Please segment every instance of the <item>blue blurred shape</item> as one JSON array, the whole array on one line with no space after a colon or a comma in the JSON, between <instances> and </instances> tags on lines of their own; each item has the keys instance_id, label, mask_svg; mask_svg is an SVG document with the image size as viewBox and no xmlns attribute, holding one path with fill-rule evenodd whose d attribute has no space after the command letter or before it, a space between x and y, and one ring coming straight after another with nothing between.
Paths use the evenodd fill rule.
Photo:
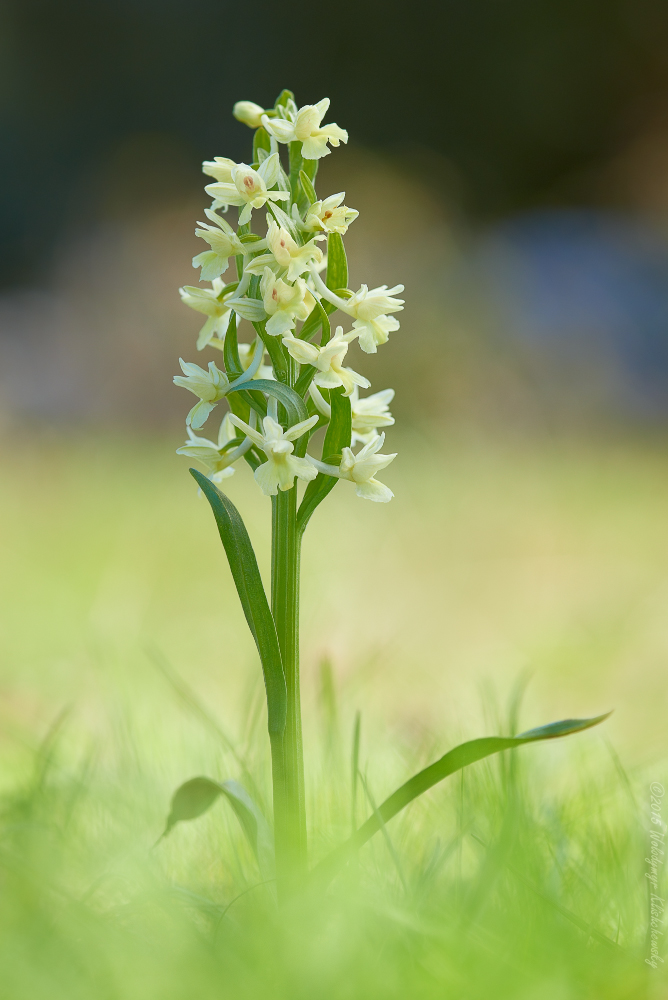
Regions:
<instances>
[{"instance_id":1,"label":"blue blurred shape","mask_svg":"<svg viewBox=\"0 0 668 1000\"><path fill-rule=\"evenodd\" d=\"M584 365L600 364L616 371L615 402L647 415L668 413L668 239L665 234L637 217L603 211L570 209L537 211L505 221L484 239L481 256L484 274L494 303L501 310L501 324L527 345L573 361L580 357Z\"/></svg>"}]
</instances>

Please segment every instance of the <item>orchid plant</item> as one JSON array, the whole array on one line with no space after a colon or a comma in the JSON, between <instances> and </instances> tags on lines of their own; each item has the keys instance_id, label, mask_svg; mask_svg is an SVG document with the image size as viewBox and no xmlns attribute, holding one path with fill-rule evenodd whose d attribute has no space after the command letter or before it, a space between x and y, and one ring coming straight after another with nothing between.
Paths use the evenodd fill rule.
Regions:
<instances>
[{"instance_id":1,"label":"orchid plant","mask_svg":"<svg viewBox=\"0 0 668 1000\"><path fill-rule=\"evenodd\" d=\"M349 841L309 872L308 865L299 661L299 605L300 553L303 534L316 509L342 479L354 483L357 497L376 502L390 502L394 493L377 477L397 456L383 453L385 430L395 424L389 408L394 394L390 388L360 397L371 383L346 364L351 347L373 355L401 325L395 315L404 308L403 286L350 289L343 238L359 212L344 205L344 192L318 198L315 185L319 160L349 137L337 124L322 125L330 100L298 108L291 91L283 91L271 109L244 100L234 105L234 116L254 130L251 165L220 157L203 163L203 172L214 180L204 188L212 200L195 232L210 247L192 259L207 287L185 286L179 290L183 303L207 317L197 339L197 349L218 352L206 368L181 360L182 373L173 382L194 394L197 400L186 417L188 440L177 452L201 463L207 472L190 470L213 510L243 610L258 650L265 681L272 766L273 829L248 791L236 781L215 782L203 777L191 779L175 791L165 833L177 822L201 815L222 794L230 801L251 844L264 879L277 881L280 900L313 879L332 877L356 850L410 801L453 772L498 751L583 730L606 718L561 721L511 737L489 737L462 744L410 779L377 808ZM267 599L250 540L238 510L218 487L243 458L272 507L271 600ZM214 439L198 435L216 407L225 400L228 408ZM223 217L231 206L238 209L237 230ZM255 332L250 342L238 339L244 322ZM332 330L330 316L340 313L341 323ZM251 231L254 222L265 234ZM222 280L233 269L233 281Z\"/></svg>"}]
</instances>

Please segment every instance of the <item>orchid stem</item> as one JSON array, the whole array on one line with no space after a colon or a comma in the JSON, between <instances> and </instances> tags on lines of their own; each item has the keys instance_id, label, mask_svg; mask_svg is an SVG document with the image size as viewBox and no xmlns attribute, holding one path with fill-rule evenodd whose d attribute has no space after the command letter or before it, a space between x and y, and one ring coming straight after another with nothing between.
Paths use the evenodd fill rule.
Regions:
<instances>
[{"instance_id":1,"label":"orchid stem","mask_svg":"<svg viewBox=\"0 0 668 1000\"><path fill-rule=\"evenodd\" d=\"M304 772L299 669L299 598L300 538L296 527L297 491L294 487L287 491L279 491L272 501L272 608L284 667L287 690L287 718L283 741L283 771L274 779L274 795L276 862L279 898L290 896L307 873L307 848L304 791Z\"/></svg>"}]
</instances>

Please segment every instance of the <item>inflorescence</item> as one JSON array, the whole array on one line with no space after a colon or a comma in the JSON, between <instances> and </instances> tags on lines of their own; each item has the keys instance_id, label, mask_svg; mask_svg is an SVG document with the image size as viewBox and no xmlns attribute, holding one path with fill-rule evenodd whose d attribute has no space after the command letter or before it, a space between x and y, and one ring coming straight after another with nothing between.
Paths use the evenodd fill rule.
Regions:
<instances>
[{"instance_id":1,"label":"inflorescence","mask_svg":"<svg viewBox=\"0 0 668 1000\"><path fill-rule=\"evenodd\" d=\"M403 310L402 285L352 291L331 281L342 269L328 265L336 254L338 264L345 261L342 238L359 213L344 204L344 192L318 200L314 185L319 160L349 137L337 124L320 125L329 107L328 99L298 109L290 92L283 91L272 110L243 100L234 106L234 116L255 130L252 165L221 157L203 163L203 172L214 180L204 188L213 201L195 232L210 248L192 258L208 287L185 286L179 290L183 303L207 317L197 339L197 349L214 348L223 353L223 368L211 360L206 368L180 360L183 373L173 381L198 397L186 420L188 440L177 452L202 462L214 483L234 474L234 463L243 456L253 469L256 481L267 496L293 488L296 480L311 481L320 473L355 483L357 496L380 502L390 501L393 492L374 477L397 456L380 454L385 428L395 423L388 407L395 393L390 388L361 398L358 390L371 387L368 380L343 363L354 340L365 354L374 354L400 324L393 314ZM330 422L332 390L350 399L352 420L351 443L334 456L295 455L295 442L305 434L309 437ZM265 379L285 382L305 396L309 418L284 428L280 415L282 408L270 393L263 407L249 405L248 400L263 398L252 386ZM215 441L196 435L216 405L227 396L229 407ZM237 325L244 320L252 324L257 334L252 344L237 341ZM266 210L266 234L261 237L251 232L253 210ZM327 317L336 311L353 320L349 332L340 324L332 331ZM237 231L220 215L232 206L239 209ZM226 285L221 276L228 271L231 257L236 260L237 278ZM289 148L289 173L284 169L279 153L280 144ZM241 385L252 391L244 397L238 391ZM318 245L327 239L327 253Z\"/></svg>"}]
</instances>

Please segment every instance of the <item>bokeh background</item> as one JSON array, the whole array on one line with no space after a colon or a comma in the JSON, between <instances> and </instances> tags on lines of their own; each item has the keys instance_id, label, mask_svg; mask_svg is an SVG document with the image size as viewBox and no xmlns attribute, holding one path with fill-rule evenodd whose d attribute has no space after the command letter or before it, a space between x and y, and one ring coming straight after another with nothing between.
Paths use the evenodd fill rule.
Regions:
<instances>
[{"instance_id":1,"label":"bokeh background","mask_svg":"<svg viewBox=\"0 0 668 1000\"><path fill-rule=\"evenodd\" d=\"M155 728L171 696L148 662L156 647L229 719L258 669L207 512L193 496L183 461L175 457L188 401L171 383L179 354L193 361L198 317L180 304L176 288L196 279L189 258L201 249L192 232L205 204L200 162L217 154L246 159L251 133L230 116L237 98L269 105L286 85L302 104L331 97L330 118L349 130L351 142L320 163L319 191L347 190L347 203L362 212L346 238L353 285L405 282L407 303L400 329L374 359L355 359L376 388L395 387L393 445L402 455L386 476L398 497L387 509L360 502L342 488L314 522L306 553L305 684L315 692L322 658L329 658L350 710L365 704L392 740L422 732L467 731L482 686L496 685L502 702L516 677L530 671L531 720L620 708L608 730L646 761L665 749L668 564L666 435L668 399L668 8L659 0L472 0L318 4L288 15L287 7L258 0L249 7L220 0L6 0L0 14L0 423L3 463L2 683L7 726L36 732L70 699L95 721L114 694ZM228 488L247 515L259 547L267 540L267 508L242 469Z\"/></svg>"}]
</instances>

